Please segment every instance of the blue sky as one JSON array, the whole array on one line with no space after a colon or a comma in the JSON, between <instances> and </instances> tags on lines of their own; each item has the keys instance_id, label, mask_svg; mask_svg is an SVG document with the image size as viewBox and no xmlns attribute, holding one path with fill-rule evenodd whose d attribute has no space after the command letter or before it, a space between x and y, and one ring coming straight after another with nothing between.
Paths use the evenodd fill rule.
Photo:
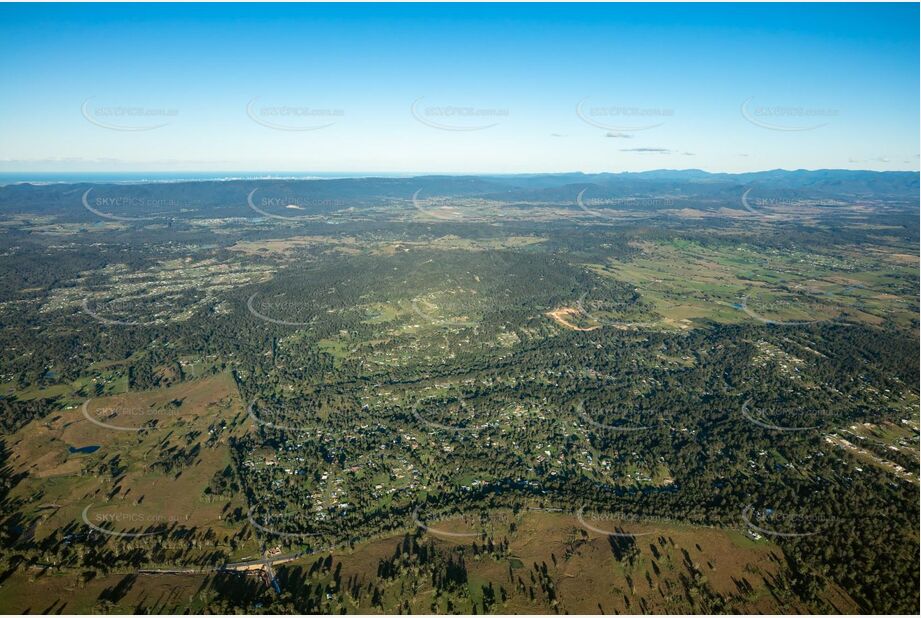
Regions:
<instances>
[{"instance_id":1,"label":"blue sky","mask_svg":"<svg viewBox=\"0 0 921 618\"><path fill-rule=\"evenodd\" d=\"M665 168L693 168L730 172L779 168L919 169L919 13L917 4L495 5L61 5L53 7L8 4L0 6L0 171L158 171L478 172L625 171Z\"/></svg>"}]
</instances>

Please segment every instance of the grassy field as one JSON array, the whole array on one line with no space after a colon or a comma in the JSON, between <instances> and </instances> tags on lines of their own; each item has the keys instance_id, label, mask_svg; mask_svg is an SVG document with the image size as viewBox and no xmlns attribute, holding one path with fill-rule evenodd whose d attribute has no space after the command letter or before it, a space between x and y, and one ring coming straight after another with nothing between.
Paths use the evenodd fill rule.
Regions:
<instances>
[{"instance_id":1,"label":"grassy field","mask_svg":"<svg viewBox=\"0 0 921 618\"><path fill-rule=\"evenodd\" d=\"M439 612L490 613L687 613L712 611L717 608L736 613L785 613L809 611L778 585L786 564L781 550L768 540L753 540L737 529L703 527L664 522L620 521L585 513L582 520L571 514L529 510L515 514L510 511L491 512L486 520L476 516L426 522L429 528L419 539L419 545L431 543L438 555L451 555L463 561L467 580L461 589L437 595L425 567L408 568L389 578L379 579L379 566L393 559L405 538L401 532L274 567L282 583L296 577L299 585L319 585L339 592L322 599L324 612L396 613L405 601L412 613ZM122 612L202 612L218 594L208 586L208 574L92 574L35 568L10 574L0 585L0 611L15 613L90 612L104 610ZM831 611L854 614L858 608L838 587L830 586L821 595ZM245 576L251 585L261 589L266 603L276 596L262 584L257 571ZM508 543L505 552L487 553L485 536L459 536L483 533L497 543ZM492 590L496 602L486 609L483 604L487 588ZM333 567L328 570L309 568L332 557ZM608 536L607 531L632 534L631 538ZM347 586L334 584L331 571ZM377 586L380 595L375 601L371 586Z\"/></svg>"},{"instance_id":2,"label":"grassy field","mask_svg":"<svg viewBox=\"0 0 921 618\"><path fill-rule=\"evenodd\" d=\"M902 326L910 325L917 314L917 257L879 251L868 253L857 248L843 248L832 254L756 250L752 247L733 245L702 245L691 241L676 240L665 243L644 242L637 244L642 254L629 261L613 261L588 266L596 273L636 285L643 299L651 303L667 322L684 323L707 319L728 323L750 321L754 319L741 310L742 299L748 297L748 307L765 319L780 321L846 319L876 324L890 318Z\"/></svg>"},{"instance_id":3,"label":"grassy field","mask_svg":"<svg viewBox=\"0 0 921 618\"><path fill-rule=\"evenodd\" d=\"M619 560L614 538L583 528L573 515L529 511L516 514L509 512L492 513L484 526L478 516L431 522L422 540L431 540L439 552L462 551L467 572L466 591L452 595L453 611L482 613L483 587L492 585L497 597L492 613L673 613L705 611L714 599L722 598L730 611L756 613L806 611L776 591L776 578L785 565L781 551L767 540L753 541L737 530L669 524L588 520L593 527L635 533L636 557ZM445 595L436 600L431 583L423 574L406 573L384 584L382 607L370 604L371 594L347 597L342 606L350 612L392 613L413 589L410 605L413 614L447 610ZM342 564L340 578L360 587L376 580L378 564L391 557L402 540L401 535L363 543L350 552L333 552L334 561ZM500 557L473 553L472 544L484 545L482 538L450 536L486 530L495 541L509 540L508 553ZM837 588L828 588L825 599L839 611L853 614L857 607ZM553 600L547 597L551 588Z\"/></svg>"},{"instance_id":4,"label":"grassy field","mask_svg":"<svg viewBox=\"0 0 921 618\"><path fill-rule=\"evenodd\" d=\"M223 521L222 515L231 505L242 506L242 496L231 500L210 498L203 492L215 474L231 463L226 440L237 431L234 420L245 413L230 375L220 375L164 389L95 398L84 404L27 424L8 441L11 452L10 466L15 473L29 473L10 497L23 503L23 510L34 522L33 534L39 539L62 530L84 530L84 508L90 522L116 532L144 532L176 526L211 529L228 536L237 530Z\"/></svg>"},{"instance_id":5,"label":"grassy field","mask_svg":"<svg viewBox=\"0 0 921 618\"><path fill-rule=\"evenodd\" d=\"M34 569L28 572L15 572L0 585L0 612L12 614L96 614L105 612L124 613L181 613L187 609L198 614L204 610L211 595L200 588L206 580L205 575L136 575L116 574L88 576L83 573L45 571Z\"/></svg>"}]
</instances>

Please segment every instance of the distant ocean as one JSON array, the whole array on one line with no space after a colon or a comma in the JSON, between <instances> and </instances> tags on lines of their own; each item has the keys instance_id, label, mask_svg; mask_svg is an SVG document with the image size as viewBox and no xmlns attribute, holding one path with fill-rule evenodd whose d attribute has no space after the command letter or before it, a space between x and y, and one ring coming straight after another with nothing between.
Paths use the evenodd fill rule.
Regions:
<instances>
[{"instance_id":1,"label":"distant ocean","mask_svg":"<svg viewBox=\"0 0 921 618\"><path fill-rule=\"evenodd\" d=\"M346 178L385 177L410 177L416 174L407 174L368 172L341 172L337 173L315 172L231 172L217 171L215 172L0 172L0 186L23 183L41 184L66 183L151 183L209 181L275 179L295 179L300 180Z\"/></svg>"}]
</instances>

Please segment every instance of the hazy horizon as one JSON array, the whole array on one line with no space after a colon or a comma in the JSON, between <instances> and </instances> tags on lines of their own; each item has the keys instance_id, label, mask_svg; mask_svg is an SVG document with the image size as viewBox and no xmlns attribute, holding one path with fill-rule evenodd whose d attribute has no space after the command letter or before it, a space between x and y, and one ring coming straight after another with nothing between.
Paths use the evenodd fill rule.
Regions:
<instances>
[{"instance_id":1,"label":"hazy horizon","mask_svg":"<svg viewBox=\"0 0 921 618\"><path fill-rule=\"evenodd\" d=\"M371 170L350 172L344 171L288 170L136 170L110 171L106 170L68 171L0 171L0 185L33 183L40 184L78 182L175 182L251 180L322 180L376 178L407 178L431 176L511 177L520 176L534 176L622 174L680 173L697 172L713 175L746 175L776 172L824 172L921 173L917 170L884 170L836 168L794 169L777 168L736 172L714 171L697 168L652 168L647 170L589 172L580 170L537 172L430 172L420 171L388 172Z\"/></svg>"}]
</instances>

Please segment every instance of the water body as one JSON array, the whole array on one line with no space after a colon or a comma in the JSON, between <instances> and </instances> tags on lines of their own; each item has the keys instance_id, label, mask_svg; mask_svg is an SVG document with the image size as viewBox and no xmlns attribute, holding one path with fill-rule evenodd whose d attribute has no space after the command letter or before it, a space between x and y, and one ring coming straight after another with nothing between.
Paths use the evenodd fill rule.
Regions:
<instances>
[{"instance_id":1,"label":"water body","mask_svg":"<svg viewBox=\"0 0 921 618\"><path fill-rule=\"evenodd\" d=\"M77 447L72 446L68 447L69 453L92 453L98 450L102 446L98 445L87 445L89 446Z\"/></svg>"},{"instance_id":2,"label":"water body","mask_svg":"<svg viewBox=\"0 0 921 618\"><path fill-rule=\"evenodd\" d=\"M346 178L391 177L411 177L417 174L384 173L374 172L288 172L216 171L174 172L0 172L0 186L20 183L43 184L66 183L122 183L127 184L238 180L312 180Z\"/></svg>"}]
</instances>

